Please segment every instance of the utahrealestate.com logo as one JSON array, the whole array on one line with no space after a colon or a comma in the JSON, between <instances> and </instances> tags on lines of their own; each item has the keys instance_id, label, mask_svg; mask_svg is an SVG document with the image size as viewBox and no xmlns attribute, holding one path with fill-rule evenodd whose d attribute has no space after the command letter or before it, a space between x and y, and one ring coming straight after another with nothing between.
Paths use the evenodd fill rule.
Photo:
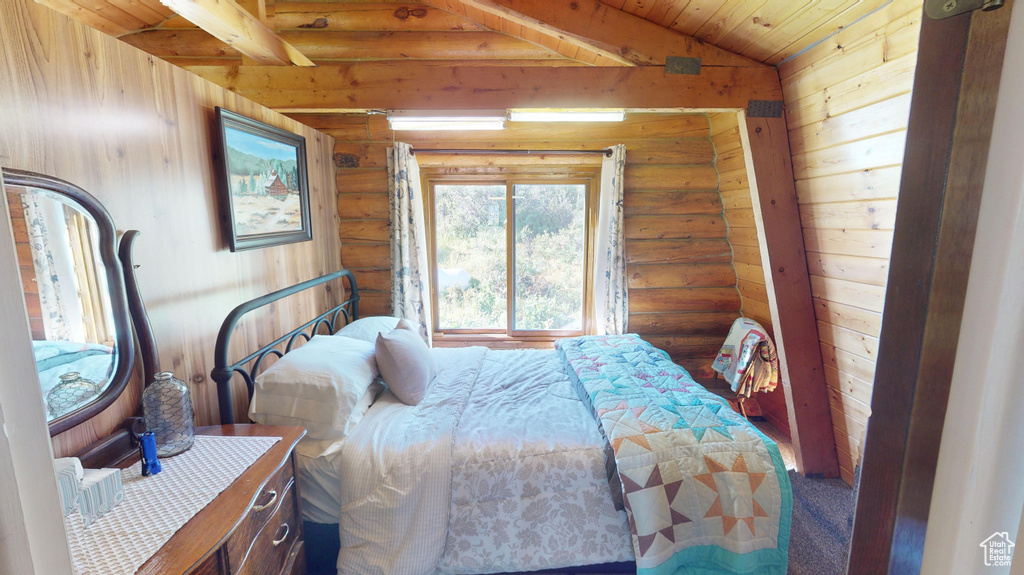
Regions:
<instances>
[{"instance_id":1,"label":"utahrealestate.com logo","mask_svg":"<svg viewBox=\"0 0 1024 575\"><path fill-rule=\"evenodd\" d=\"M984 549L984 565L988 566L1007 567L1011 565L1015 544L1010 538L1007 532L997 532L979 544Z\"/></svg>"}]
</instances>

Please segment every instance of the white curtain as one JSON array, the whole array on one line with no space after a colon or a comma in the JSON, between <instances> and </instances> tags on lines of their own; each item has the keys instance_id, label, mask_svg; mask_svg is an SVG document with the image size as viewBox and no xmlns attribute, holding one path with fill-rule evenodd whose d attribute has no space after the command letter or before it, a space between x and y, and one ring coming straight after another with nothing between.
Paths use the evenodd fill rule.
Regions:
<instances>
[{"instance_id":1,"label":"white curtain","mask_svg":"<svg viewBox=\"0 0 1024 575\"><path fill-rule=\"evenodd\" d=\"M33 261L45 335L47 340L86 342L83 322L83 312L76 283L75 262L71 247L64 204L44 195L31 193L22 195L22 199Z\"/></svg>"},{"instance_id":2,"label":"white curtain","mask_svg":"<svg viewBox=\"0 0 1024 575\"><path fill-rule=\"evenodd\" d=\"M432 332L430 287L424 209L420 186L420 175L418 166L409 144L395 142L394 147L388 149L388 164L389 186L392 285L391 289L393 314L419 325L421 334L430 346Z\"/></svg>"},{"instance_id":3,"label":"white curtain","mask_svg":"<svg viewBox=\"0 0 1024 575\"><path fill-rule=\"evenodd\" d=\"M624 248L623 185L626 148L620 144L610 148L612 154L603 158L596 235L594 275L594 300L593 319L594 333L600 335L621 334L626 332L628 317L628 302Z\"/></svg>"}]
</instances>

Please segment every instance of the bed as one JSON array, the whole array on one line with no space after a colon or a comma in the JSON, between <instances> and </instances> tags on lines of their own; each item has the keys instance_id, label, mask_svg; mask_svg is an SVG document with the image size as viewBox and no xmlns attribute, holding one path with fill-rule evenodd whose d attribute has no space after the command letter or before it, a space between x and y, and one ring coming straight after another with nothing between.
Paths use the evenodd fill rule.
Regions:
<instances>
[{"instance_id":1,"label":"bed","mask_svg":"<svg viewBox=\"0 0 1024 575\"><path fill-rule=\"evenodd\" d=\"M635 335L562 339L555 350L490 350L478 347L429 350L439 369L417 405L405 405L391 388L380 391L342 438L314 439L297 449L296 461L312 572L323 559L317 552L338 545L337 573L492 573L588 566L599 572L631 570L643 573L786 573L791 499L788 477L776 445L714 395L703 389L664 353ZM245 380L251 400L265 359L290 352L301 338L307 351L347 340L340 322L357 326L359 297L354 276L343 270L239 305L224 322L218 342L214 378L218 383L224 422L232 422L229 379L237 373ZM227 363L227 350L234 325L246 313L298 291L343 278L348 279L350 299L236 362ZM338 533L335 541L316 541L321 533Z\"/></svg>"},{"instance_id":2,"label":"bed","mask_svg":"<svg viewBox=\"0 0 1024 575\"><path fill-rule=\"evenodd\" d=\"M78 342L33 340L32 345L41 387L42 396L46 398L50 392L61 380L61 376L72 372L77 373L84 379L94 383L101 389L110 378L115 368L114 349L101 344ZM95 398L96 394L83 397L76 403L69 405L64 405L59 413L50 413L49 417L53 418L72 411Z\"/></svg>"}]
</instances>

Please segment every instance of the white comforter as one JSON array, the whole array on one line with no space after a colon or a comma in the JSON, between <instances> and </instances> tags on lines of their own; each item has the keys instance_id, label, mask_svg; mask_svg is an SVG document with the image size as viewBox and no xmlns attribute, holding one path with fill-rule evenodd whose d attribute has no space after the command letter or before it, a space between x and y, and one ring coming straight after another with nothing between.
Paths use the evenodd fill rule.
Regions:
<instances>
[{"instance_id":1,"label":"white comforter","mask_svg":"<svg viewBox=\"0 0 1024 575\"><path fill-rule=\"evenodd\" d=\"M434 350L441 371L419 406L405 406L387 391L347 439L341 453L342 462L339 573L425 574L430 573L484 573L620 561L633 559L625 513L614 509L605 466L604 443L590 408L578 399L555 351L489 351L483 348Z\"/></svg>"}]
</instances>

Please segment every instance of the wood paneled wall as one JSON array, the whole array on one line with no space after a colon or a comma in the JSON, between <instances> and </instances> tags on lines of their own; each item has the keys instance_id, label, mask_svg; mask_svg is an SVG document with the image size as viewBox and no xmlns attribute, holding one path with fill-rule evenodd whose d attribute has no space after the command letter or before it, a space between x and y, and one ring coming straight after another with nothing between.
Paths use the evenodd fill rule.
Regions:
<instances>
[{"instance_id":1,"label":"wood paneled wall","mask_svg":"<svg viewBox=\"0 0 1024 575\"><path fill-rule=\"evenodd\" d=\"M667 351L697 377L711 377L710 364L741 307L722 205L707 116L698 114L633 114L621 124L511 124L506 131L467 133L391 132L383 116L296 115L292 117L335 137L342 264L356 273L361 295L361 315L390 314L390 278L386 149L396 138L419 148L489 149L596 149L619 143L627 145L625 177L626 250L630 295L629 330L640 334Z\"/></svg>"},{"instance_id":2,"label":"wood paneled wall","mask_svg":"<svg viewBox=\"0 0 1024 575\"><path fill-rule=\"evenodd\" d=\"M774 336L765 278L748 180L747 164L739 132L738 117L736 113L716 113L709 116L711 128L711 139L716 152L716 165L719 175L719 184L728 230L728 239L733 251L733 263L737 277L737 286L741 299L741 314L758 322L768 330L770 336ZM784 392L781 386L772 392L757 394L755 398L765 418L788 438L791 434Z\"/></svg>"},{"instance_id":3,"label":"wood paneled wall","mask_svg":"<svg viewBox=\"0 0 1024 575\"><path fill-rule=\"evenodd\" d=\"M119 229L141 229L136 251L138 279L161 352L161 369L171 370L189 384L199 426L218 422L216 386L208 378L219 323L234 306L255 296L338 269L340 265L332 138L269 110L33 2L0 0L0 38L5 56L0 62L0 82L4 111L0 118L0 165L45 173L76 183L97 197L108 209ZM219 220L214 162L214 106L220 106L305 136L307 144L313 241L236 253L229 252ZM285 299L262 316L239 327L236 352L248 342L265 341L304 320L339 294L323 291ZM108 433L138 408L138 382L125 398L86 424L53 438L56 455L73 453ZM237 382L235 411L239 419L244 415L244 386Z\"/></svg>"},{"instance_id":4,"label":"wood paneled wall","mask_svg":"<svg viewBox=\"0 0 1024 575\"><path fill-rule=\"evenodd\" d=\"M811 280L842 477L852 484L868 419L889 261L922 8L921 0L897 0L778 67L785 95L787 122Z\"/></svg>"}]
</instances>

